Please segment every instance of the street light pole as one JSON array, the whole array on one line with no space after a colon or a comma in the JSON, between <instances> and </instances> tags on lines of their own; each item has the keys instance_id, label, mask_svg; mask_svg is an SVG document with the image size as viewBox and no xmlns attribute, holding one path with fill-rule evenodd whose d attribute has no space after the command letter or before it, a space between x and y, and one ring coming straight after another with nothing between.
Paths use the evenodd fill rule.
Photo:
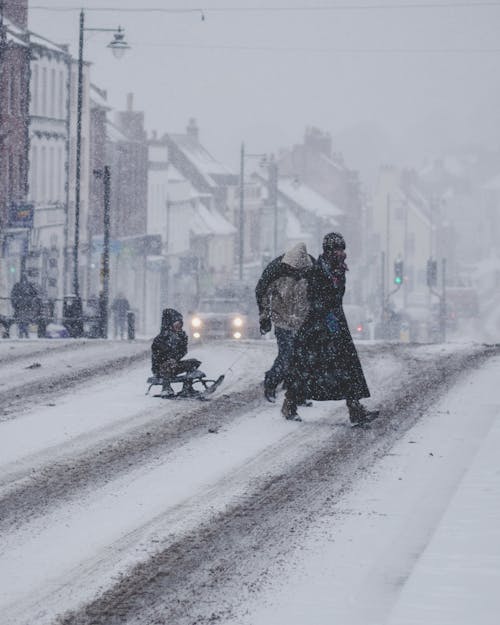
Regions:
<instances>
[{"instance_id":1,"label":"street light pole","mask_svg":"<svg viewBox=\"0 0 500 625\"><path fill-rule=\"evenodd\" d=\"M116 59L120 58L129 47L124 39L124 35L121 27L113 29L107 28L85 28L85 16L83 8L80 13L79 24L79 43L78 66L77 93L77 117L76 150L75 189L75 212L73 256L73 290L75 298L75 307L78 311L78 315L81 320L82 313L82 304L80 296L79 273L79 253L80 221L81 191L81 157L82 135L83 89L83 60L84 32L88 31L97 32L114 32L114 39L107 47L111 49ZM106 184L106 167L104 170L105 186ZM109 183L109 167L108 169L108 185ZM109 248L108 250L108 264L109 262Z\"/></svg>"},{"instance_id":2,"label":"street light pole","mask_svg":"<svg viewBox=\"0 0 500 625\"><path fill-rule=\"evenodd\" d=\"M75 211L74 234L73 259L73 291L80 309L81 309L79 282L79 237L80 215L81 187L81 151L82 129L83 88L83 56L84 34L84 12L82 8L80 13L79 24L79 46L78 67L77 90L77 122L76 145L75 197Z\"/></svg>"}]
</instances>

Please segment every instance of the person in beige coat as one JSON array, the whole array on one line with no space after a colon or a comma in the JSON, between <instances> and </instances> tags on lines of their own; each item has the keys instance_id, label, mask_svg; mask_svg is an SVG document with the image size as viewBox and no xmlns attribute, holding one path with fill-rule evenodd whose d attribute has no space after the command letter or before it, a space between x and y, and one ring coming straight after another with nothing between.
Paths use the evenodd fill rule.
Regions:
<instances>
[{"instance_id":1,"label":"person in beige coat","mask_svg":"<svg viewBox=\"0 0 500 625\"><path fill-rule=\"evenodd\" d=\"M268 401L274 402L276 398L276 390L278 386L284 379L289 367L293 351L294 337L309 312L309 304L307 296L307 277L313 266L313 258L308 254L305 243L298 243L284 254L271 261L264 270L256 286L256 298L259 311L259 319L261 335L271 331L273 323L278 347L278 354L271 368L265 373L264 384L264 395Z\"/></svg>"}]
</instances>

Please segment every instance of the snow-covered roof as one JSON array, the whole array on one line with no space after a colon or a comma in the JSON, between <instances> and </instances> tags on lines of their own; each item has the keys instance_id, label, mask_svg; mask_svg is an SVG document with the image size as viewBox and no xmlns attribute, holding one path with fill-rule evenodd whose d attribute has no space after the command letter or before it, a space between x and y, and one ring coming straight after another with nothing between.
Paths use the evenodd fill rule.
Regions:
<instances>
[{"instance_id":1,"label":"snow-covered roof","mask_svg":"<svg viewBox=\"0 0 500 625\"><path fill-rule=\"evenodd\" d=\"M195 137L185 134L168 134L168 138L175 143L185 156L202 176L207 184L213 187L218 185L216 178L218 176L230 176L235 174L228 168L216 160L199 142Z\"/></svg>"},{"instance_id":2,"label":"snow-covered roof","mask_svg":"<svg viewBox=\"0 0 500 625\"><path fill-rule=\"evenodd\" d=\"M6 30L6 39L8 43L13 43L24 47L28 47L27 37L28 31L16 25L5 17L3 19L4 26Z\"/></svg>"},{"instance_id":3,"label":"snow-covered roof","mask_svg":"<svg viewBox=\"0 0 500 625\"><path fill-rule=\"evenodd\" d=\"M297 183L293 178L280 178L278 182L278 192L307 211L311 212L320 218L327 219L334 225L339 225L335 218L343 214L339 208L312 189L303 183Z\"/></svg>"},{"instance_id":4,"label":"snow-covered roof","mask_svg":"<svg viewBox=\"0 0 500 625\"><path fill-rule=\"evenodd\" d=\"M216 210L207 208L203 204L199 203L193 210L193 216L191 220L190 227L191 232L197 236L220 235L230 235L235 233L236 231L235 227Z\"/></svg>"},{"instance_id":5,"label":"snow-covered roof","mask_svg":"<svg viewBox=\"0 0 500 625\"><path fill-rule=\"evenodd\" d=\"M54 42L32 31L29 31L30 43L33 45L39 46L57 53L69 56L69 53L67 49L64 45L54 43Z\"/></svg>"},{"instance_id":6,"label":"snow-covered roof","mask_svg":"<svg viewBox=\"0 0 500 625\"><path fill-rule=\"evenodd\" d=\"M325 154L321 153L320 155L320 159L329 164L330 166L339 171L345 171L346 169L345 165L328 156Z\"/></svg>"},{"instance_id":7,"label":"snow-covered roof","mask_svg":"<svg viewBox=\"0 0 500 625\"><path fill-rule=\"evenodd\" d=\"M123 133L114 123L109 120L106 120L107 134L107 138L108 140L117 142L122 141L128 142L129 140Z\"/></svg>"},{"instance_id":8,"label":"snow-covered roof","mask_svg":"<svg viewBox=\"0 0 500 625\"><path fill-rule=\"evenodd\" d=\"M111 107L109 105L105 96L106 92L95 85L91 83L90 88L90 96L91 104L96 106L107 110L111 110Z\"/></svg>"}]
</instances>

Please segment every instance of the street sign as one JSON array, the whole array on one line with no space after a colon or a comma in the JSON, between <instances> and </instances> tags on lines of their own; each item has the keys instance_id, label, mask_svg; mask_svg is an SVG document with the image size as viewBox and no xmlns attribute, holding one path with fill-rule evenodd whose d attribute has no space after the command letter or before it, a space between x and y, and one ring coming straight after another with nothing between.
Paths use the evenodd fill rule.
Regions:
<instances>
[{"instance_id":1,"label":"street sign","mask_svg":"<svg viewBox=\"0 0 500 625\"><path fill-rule=\"evenodd\" d=\"M12 203L9 207L9 228L26 228L30 229L33 227L34 215L34 205L27 203L18 204Z\"/></svg>"}]
</instances>

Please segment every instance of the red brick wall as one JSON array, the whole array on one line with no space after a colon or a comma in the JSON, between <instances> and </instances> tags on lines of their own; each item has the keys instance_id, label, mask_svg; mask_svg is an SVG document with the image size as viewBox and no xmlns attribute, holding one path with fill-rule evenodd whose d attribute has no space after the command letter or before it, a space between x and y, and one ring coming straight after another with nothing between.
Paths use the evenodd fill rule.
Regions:
<instances>
[{"instance_id":1,"label":"red brick wall","mask_svg":"<svg viewBox=\"0 0 500 625\"><path fill-rule=\"evenodd\" d=\"M18 26L23 28L27 28L28 22L28 0L4 0L4 16Z\"/></svg>"},{"instance_id":2,"label":"red brick wall","mask_svg":"<svg viewBox=\"0 0 500 625\"><path fill-rule=\"evenodd\" d=\"M0 224L5 226L7 221L8 207L11 202L23 202L26 198L27 192L28 170L29 112L29 52L27 48L9 44L0 51Z\"/></svg>"}]
</instances>

